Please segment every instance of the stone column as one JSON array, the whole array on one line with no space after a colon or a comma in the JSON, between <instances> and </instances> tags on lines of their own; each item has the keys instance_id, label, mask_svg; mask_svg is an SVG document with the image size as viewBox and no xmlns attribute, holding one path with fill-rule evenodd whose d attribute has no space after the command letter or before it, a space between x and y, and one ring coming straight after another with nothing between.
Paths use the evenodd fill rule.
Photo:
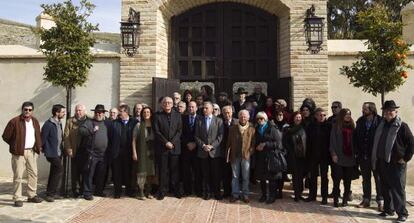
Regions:
<instances>
[{"instance_id":1,"label":"stone column","mask_svg":"<svg viewBox=\"0 0 414 223\"><path fill-rule=\"evenodd\" d=\"M401 10L402 20L404 25L403 28L403 37L406 42L412 44L414 43L414 2L412 1L402 8L404 9Z\"/></svg>"},{"instance_id":2,"label":"stone column","mask_svg":"<svg viewBox=\"0 0 414 223\"><path fill-rule=\"evenodd\" d=\"M46 14L42 12L39 16L36 17L36 27L39 28L49 29L55 26L57 26L56 25L52 17L51 16ZM41 43L40 37L37 37L37 46L39 47Z\"/></svg>"}]
</instances>

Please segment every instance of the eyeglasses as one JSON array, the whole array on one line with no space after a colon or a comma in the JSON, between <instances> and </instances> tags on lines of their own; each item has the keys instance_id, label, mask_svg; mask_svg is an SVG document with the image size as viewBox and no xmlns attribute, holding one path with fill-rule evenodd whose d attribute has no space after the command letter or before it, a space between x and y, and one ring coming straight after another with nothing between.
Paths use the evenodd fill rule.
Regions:
<instances>
[{"instance_id":1,"label":"eyeglasses","mask_svg":"<svg viewBox=\"0 0 414 223\"><path fill-rule=\"evenodd\" d=\"M337 106L332 106L331 109L335 109L339 107Z\"/></svg>"},{"instance_id":2,"label":"eyeglasses","mask_svg":"<svg viewBox=\"0 0 414 223\"><path fill-rule=\"evenodd\" d=\"M215 112L216 111L220 110L218 108L214 108Z\"/></svg>"},{"instance_id":3,"label":"eyeglasses","mask_svg":"<svg viewBox=\"0 0 414 223\"><path fill-rule=\"evenodd\" d=\"M319 114L319 116L321 116L325 117L327 115L325 114Z\"/></svg>"},{"instance_id":4,"label":"eyeglasses","mask_svg":"<svg viewBox=\"0 0 414 223\"><path fill-rule=\"evenodd\" d=\"M24 111L29 111L30 112L34 109L25 108Z\"/></svg>"},{"instance_id":5,"label":"eyeglasses","mask_svg":"<svg viewBox=\"0 0 414 223\"><path fill-rule=\"evenodd\" d=\"M264 118L262 117L258 117L257 120L264 120Z\"/></svg>"}]
</instances>

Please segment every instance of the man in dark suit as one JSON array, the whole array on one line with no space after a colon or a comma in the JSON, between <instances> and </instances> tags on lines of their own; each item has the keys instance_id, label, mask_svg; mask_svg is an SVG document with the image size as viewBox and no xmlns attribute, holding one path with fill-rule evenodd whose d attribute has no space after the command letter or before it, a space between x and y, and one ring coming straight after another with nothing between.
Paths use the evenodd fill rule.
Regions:
<instances>
[{"instance_id":1,"label":"man in dark suit","mask_svg":"<svg viewBox=\"0 0 414 223\"><path fill-rule=\"evenodd\" d=\"M114 182L114 198L120 198L122 191L122 185L126 185L126 194L132 197L136 191L134 187L135 183L131 178L132 176L132 138L133 130L137 122L137 120L129 116L130 110L129 106L125 104L119 106L119 118L113 121L110 133L110 149L109 153L112 160L112 171Z\"/></svg>"},{"instance_id":2,"label":"man in dark suit","mask_svg":"<svg viewBox=\"0 0 414 223\"><path fill-rule=\"evenodd\" d=\"M168 189L169 181L169 175L170 177L170 185L172 186L171 190L177 198L182 198L179 189L179 159L181 151L181 146L182 120L181 115L173 109L173 101L171 97L164 97L162 101L162 111L156 114L154 118L155 147L155 151L159 168L159 183L160 185L157 197L158 200L163 200Z\"/></svg>"},{"instance_id":3,"label":"man in dark suit","mask_svg":"<svg viewBox=\"0 0 414 223\"><path fill-rule=\"evenodd\" d=\"M193 191L193 185L195 193L199 196L201 195L201 189L200 168L199 161L197 157L197 147L194 136L195 132L195 124L197 119L201 118L201 116L197 115L197 103L191 100L188 104L188 114L181 117L183 117L182 121L183 125L181 140L182 145L181 162L182 171L181 172L185 196L191 195Z\"/></svg>"},{"instance_id":4,"label":"man in dark suit","mask_svg":"<svg viewBox=\"0 0 414 223\"><path fill-rule=\"evenodd\" d=\"M232 189L231 187L232 175L232 171L231 164L226 161L227 153L226 144L227 144L229 129L232 125L237 125L239 119L233 118L233 109L231 105L227 105L222 108L223 130L223 139L221 145L222 168L223 172L222 179L224 192L223 197L227 197L231 196Z\"/></svg>"},{"instance_id":5,"label":"man in dark suit","mask_svg":"<svg viewBox=\"0 0 414 223\"><path fill-rule=\"evenodd\" d=\"M208 200L212 193L217 200L221 200L222 198L220 191L221 169L220 169L222 160L221 157L222 153L220 148L223 137L223 123L222 119L215 116L213 116L213 106L211 102L205 102L203 109L204 117L197 120L195 130L195 138L198 149L197 155L201 160L201 168L203 179L203 199Z\"/></svg>"}]
</instances>

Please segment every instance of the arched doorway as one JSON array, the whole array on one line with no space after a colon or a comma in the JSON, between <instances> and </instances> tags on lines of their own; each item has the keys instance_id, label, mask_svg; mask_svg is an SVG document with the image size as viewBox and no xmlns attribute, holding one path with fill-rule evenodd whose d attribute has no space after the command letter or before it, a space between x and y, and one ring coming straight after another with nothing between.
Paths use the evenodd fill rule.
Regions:
<instances>
[{"instance_id":1,"label":"arched doorway","mask_svg":"<svg viewBox=\"0 0 414 223\"><path fill-rule=\"evenodd\" d=\"M178 79L183 82L196 81L212 82L216 93L225 91L231 96L234 82L265 82L269 83L278 78L278 17L258 8L244 4L227 2L208 4L196 7L172 18L171 36L172 40L172 78Z\"/></svg>"}]
</instances>

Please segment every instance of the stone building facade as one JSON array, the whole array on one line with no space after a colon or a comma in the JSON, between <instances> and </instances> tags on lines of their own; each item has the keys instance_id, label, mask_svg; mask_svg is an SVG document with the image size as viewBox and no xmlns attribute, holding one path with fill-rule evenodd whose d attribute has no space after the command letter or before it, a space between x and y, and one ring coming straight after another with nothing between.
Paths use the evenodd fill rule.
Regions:
<instances>
[{"instance_id":1,"label":"stone building facade","mask_svg":"<svg viewBox=\"0 0 414 223\"><path fill-rule=\"evenodd\" d=\"M228 2L247 5L271 14L278 18L277 49L277 60L273 62L278 64L278 72L271 74L273 79L291 77L291 89L289 93L292 107L298 107L304 98L311 97L322 107L328 107L328 61L326 33L326 27L324 30L325 38L322 50L317 54L312 54L307 51L308 46L305 41L304 22L306 11L314 3L317 15L326 18L326 0L232 0ZM122 0L122 19L127 20L130 6L140 12L141 26L140 46L137 54L133 57L122 56L120 60L120 101L132 102L139 99L145 102L151 102L151 91L152 77L170 78L174 76L172 59L174 54L171 30L173 18L182 14L191 9L208 4L217 4L223 1L209 0Z\"/></svg>"}]
</instances>

